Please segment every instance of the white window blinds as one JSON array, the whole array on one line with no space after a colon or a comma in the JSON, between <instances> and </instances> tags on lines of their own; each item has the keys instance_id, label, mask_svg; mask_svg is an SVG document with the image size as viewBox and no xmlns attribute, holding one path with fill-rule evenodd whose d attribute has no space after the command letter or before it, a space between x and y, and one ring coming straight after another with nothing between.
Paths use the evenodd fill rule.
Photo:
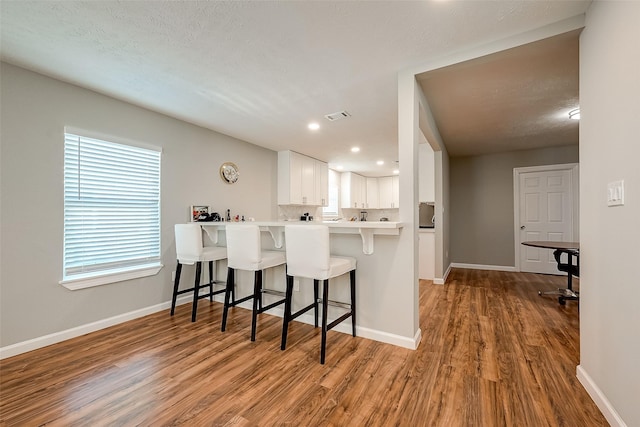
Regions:
<instances>
[{"instance_id":1,"label":"white window blinds","mask_svg":"<svg viewBox=\"0 0 640 427\"><path fill-rule=\"evenodd\" d=\"M71 134L65 132L64 199L64 280L119 272L160 263L160 152Z\"/></svg>"}]
</instances>

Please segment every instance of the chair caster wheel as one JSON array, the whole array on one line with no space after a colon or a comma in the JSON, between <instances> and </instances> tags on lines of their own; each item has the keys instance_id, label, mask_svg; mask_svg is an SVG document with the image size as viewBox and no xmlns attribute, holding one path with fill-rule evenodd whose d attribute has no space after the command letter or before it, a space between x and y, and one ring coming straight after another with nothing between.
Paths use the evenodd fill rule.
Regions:
<instances>
[{"instance_id":1,"label":"chair caster wheel","mask_svg":"<svg viewBox=\"0 0 640 427\"><path fill-rule=\"evenodd\" d=\"M560 305L566 305L566 300L564 298L560 297L559 299L558 297L558 301Z\"/></svg>"},{"instance_id":2,"label":"chair caster wheel","mask_svg":"<svg viewBox=\"0 0 640 427\"><path fill-rule=\"evenodd\" d=\"M538 295L541 296L542 296L542 291L538 291Z\"/></svg>"}]
</instances>

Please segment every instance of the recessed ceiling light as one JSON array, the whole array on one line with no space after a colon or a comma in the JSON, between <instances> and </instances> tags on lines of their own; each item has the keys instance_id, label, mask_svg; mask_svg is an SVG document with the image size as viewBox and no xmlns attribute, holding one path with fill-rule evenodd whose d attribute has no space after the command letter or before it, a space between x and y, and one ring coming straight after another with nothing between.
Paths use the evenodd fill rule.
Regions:
<instances>
[{"instance_id":1,"label":"recessed ceiling light","mask_svg":"<svg viewBox=\"0 0 640 427\"><path fill-rule=\"evenodd\" d=\"M312 122L308 124L308 128L311 130L318 130L320 126L319 125L319 124L315 122Z\"/></svg>"},{"instance_id":2,"label":"recessed ceiling light","mask_svg":"<svg viewBox=\"0 0 640 427\"><path fill-rule=\"evenodd\" d=\"M351 150L353 153L356 153L360 151L360 148L358 147L352 147Z\"/></svg>"},{"instance_id":3,"label":"recessed ceiling light","mask_svg":"<svg viewBox=\"0 0 640 427\"><path fill-rule=\"evenodd\" d=\"M569 114L569 118L575 120L579 120L580 118L580 109L578 108L575 109L570 111Z\"/></svg>"},{"instance_id":4,"label":"recessed ceiling light","mask_svg":"<svg viewBox=\"0 0 640 427\"><path fill-rule=\"evenodd\" d=\"M377 163L377 165L384 165L384 161L383 160L379 160L375 163Z\"/></svg>"},{"instance_id":5,"label":"recessed ceiling light","mask_svg":"<svg viewBox=\"0 0 640 427\"><path fill-rule=\"evenodd\" d=\"M393 174L399 174L399 170L398 169L394 169L396 170L393 170Z\"/></svg>"}]
</instances>

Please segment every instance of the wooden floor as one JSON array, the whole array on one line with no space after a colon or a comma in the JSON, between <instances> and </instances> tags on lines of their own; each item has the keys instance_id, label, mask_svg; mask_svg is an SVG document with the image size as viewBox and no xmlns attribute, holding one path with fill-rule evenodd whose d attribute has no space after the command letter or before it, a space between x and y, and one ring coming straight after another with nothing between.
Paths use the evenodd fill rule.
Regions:
<instances>
[{"instance_id":1,"label":"wooden floor","mask_svg":"<svg viewBox=\"0 0 640 427\"><path fill-rule=\"evenodd\" d=\"M417 352L336 332L329 332L326 366L319 365L319 329L295 322L291 325L287 351L280 351L281 318L261 314L256 343L250 343L250 312L237 307L231 311L227 332L220 333L221 304L202 301L195 325L190 322L190 305L180 306L172 319L168 310L35 351L1 361L1 382L0 425L15 426L162 426L166 425L275 426L607 426L606 422L576 378L575 369L579 362L579 329L577 303L571 301L561 307L555 298L537 296L537 289L551 290L566 284L562 277L517 273L453 269L445 286L423 281L420 285L420 324L423 339Z\"/></svg>"}]
</instances>

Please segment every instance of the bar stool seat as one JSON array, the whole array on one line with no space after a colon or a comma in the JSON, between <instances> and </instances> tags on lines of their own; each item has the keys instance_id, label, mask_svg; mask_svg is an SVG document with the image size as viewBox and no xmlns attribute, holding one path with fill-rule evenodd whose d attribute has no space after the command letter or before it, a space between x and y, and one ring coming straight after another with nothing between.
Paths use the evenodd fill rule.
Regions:
<instances>
[{"instance_id":1,"label":"bar stool seat","mask_svg":"<svg viewBox=\"0 0 640 427\"><path fill-rule=\"evenodd\" d=\"M209 297L210 301L213 301L213 296L226 291L223 289L214 291L213 285L222 282L214 280L213 273L213 263L227 258L227 250L223 247L206 247L203 245L202 230L199 224L176 224L174 228L175 232L177 262L172 299L172 304L170 314L174 315L178 295L193 291L192 316L191 321L195 323L197 311L197 304L199 299ZM195 280L194 286L190 288L179 290L179 285L182 268L184 264L189 265L196 265ZM202 262L208 262L209 266L209 282L206 284L201 284L201 274ZM209 292L200 296L200 288L209 286Z\"/></svg>"},{"instance_id":2,"label":"bar stool seat","mask_svg":"<svg viewBox=\"0 0 640 427\"><path fill-rule=\"evenodd\" d=\"M257 315L284 303L283 299L263 307L263 294L271 291L263 288L263 270L286 264L285 252L261 250L261 241L260 230L257 225L247 224L228 224L226 228L228 267L227 284L226 288L221 331L225 331L229 308L248 300L253 299L251 335L251 341L255 341L257 324ZM235 270L254 271L254 289L252 294L230 302L230 296L234 292L235 280Z\"/></svg>"},{"instance_id":3,"label":"bar stool seat","mask_svg":"<svg viewBox=\"0 0 640 427\"><path fill-rule=\"evenodd\" d=\"M323 281L322 310L322 330L320 363L325 364L327 332L338 324L350 317L352 322L352 335L356 337L356 259L352 257L336 256L330 256L329 227L322 225L286 225L285 230L285 237L287 268L287 285L285 297L285 307L281 345L281 350L285 350L289 323L302 314L314 308L315 326L318 327L318 282ZM327 318L329 301L329 279L335 278L347 273L350 273L350 287L351 301L350 310L329 323ZM314 302L294 313L291 312L292 308L293 282L294 277L312 278L314 282Z\"/></svg>"}]
</instances>

